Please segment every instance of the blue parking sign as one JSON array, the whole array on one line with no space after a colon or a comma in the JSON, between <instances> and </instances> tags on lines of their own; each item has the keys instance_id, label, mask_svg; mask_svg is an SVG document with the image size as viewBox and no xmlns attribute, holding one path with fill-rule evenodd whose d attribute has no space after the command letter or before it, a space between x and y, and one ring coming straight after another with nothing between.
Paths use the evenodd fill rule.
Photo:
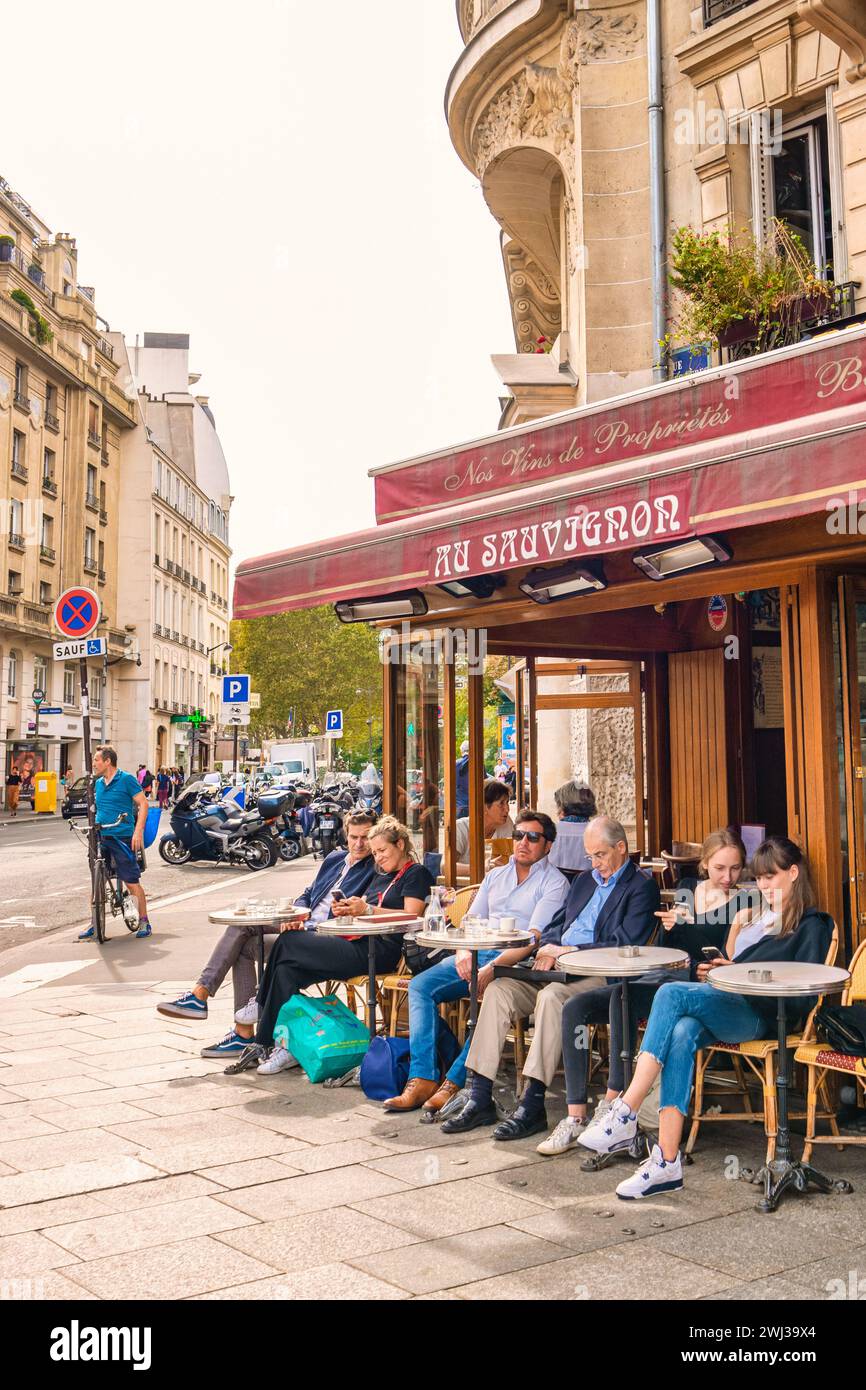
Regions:
<instances>
[{"instance_id":1,"label":"blue parking sign","mask_svg":"<svg viewBox=\"0 0 866 1390\"><path fill-rule=\"evenodd\" d=\"M343 729L343 712L340 708L336 710L329 710L326 715L326 733L333 735L342 735Z\"/></svg>"},{"instance_id":2,"label":"blue parking sign","mask_svg":"<svg viewBox=\"0 0 866 1390\"><path fill-rule=\"evenodd\" d=\"M248 703L250 698L250 687L251 679L249 674L232 674L222 676L222 704Z\"/></svg>"}]
</instances>

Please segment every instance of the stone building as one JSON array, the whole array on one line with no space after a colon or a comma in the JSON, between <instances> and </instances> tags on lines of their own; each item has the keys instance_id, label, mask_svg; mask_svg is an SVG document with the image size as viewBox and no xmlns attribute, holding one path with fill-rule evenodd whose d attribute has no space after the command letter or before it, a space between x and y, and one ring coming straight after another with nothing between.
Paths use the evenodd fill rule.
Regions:
<instances>
[{"instance_id":1,"label":"stone building","mask_svg":"<svg viewBox=\"0 0 866 1390\"><path fill-rule=\"evenodd\" d=\"M836 283L855 282L856 304L866 307L866 7L858 0L661 0L585 4L578 0L457 0L457 15L465 47L447 82L446 109L452 140L463 162L478 177L487 204L502 229L502 255L515 332L514 352L493 358L509 394L502 423L513 424L646 386L668 372L657 343L671 324L664 285L670 230L686 223L698 230L750 226L760 240L777 213L798 229L820 270L831 264ZM657 14L658 34L646 32ZM553 351L538 353L539 338Z\"/></svg>"},{"instance_id":2,"label":"stone building","mask_svg":"<svg viewBox=\"0 0 866 1390\"><path fill-rule=\"evenodd\" d=\"M78 283L76 239L63 233L53 235L21 196L0 179L0 466L4 475L0 537L0 735L5 771L14 752L37 734L32 692L37 687L45 692L45 706L62 712L39 717L39 755L53 770L81 772L84 760L78 667L52 661L52 610L59 591L81 583L99 594L110 661L103 690L103 673L94 669L91 690L95 734L114 737L118 681L135 656L135 621L128 628L119 607L117 556L121 441L136 428L135 402L126 395L105 320L96 311L94 289Z\"/></svg>"},{"instance_id":3,"label":"stone building","mask_svg":"<svg viewBox=\"0 0 866 1390\"><path fill-rule=\"evenodd\" d=\"M830 316L840 319L866 309L866 4L861 0L663 0L586 4L578 0L457 0L457 16L465 47L449 78L445 105L452 140L461 159L479 179L485 200L501 229L502 257L514 328L514 351L492 357L506 391L500 424L510 426L647 387L675 373L660 341L671 329L675 309L666 280L672 230L685 224L699 231L750 230L761 244L778 216L799 232L819 272L837 282ZM548 809L553 787L573 772L592 782L601 805L633 823L636 755L625 710L546 710L538 721L539 790ZM624 677L573 677L560 680L563 696L586 690L586 680L622 682ZM527 456L517 462L523 481L532 481L544 463Z\"/></svg>"},{"instance_id":4,"label":"stone building","mask_svg":"<svg viewBox=\"0 0 866 1390\"><path fill-rule=\"evenodd\" d=\"M125 439L122 459L125 503L121 524L122 566L119 589L124 610L139 615L141 665L121 687L118 743L129 765L174 765L186 772L212 764L220 695L219 680L227 659L228 625L229 513L231 504L228 471L207 396L191 394L200 377L189 369L189 335L146 333L131 346L117 337L116 352L126 362L137 393L138 429ZM206 723L193 726L184 719L198 709L204 714Z\"/></svg>"}]
</instances>

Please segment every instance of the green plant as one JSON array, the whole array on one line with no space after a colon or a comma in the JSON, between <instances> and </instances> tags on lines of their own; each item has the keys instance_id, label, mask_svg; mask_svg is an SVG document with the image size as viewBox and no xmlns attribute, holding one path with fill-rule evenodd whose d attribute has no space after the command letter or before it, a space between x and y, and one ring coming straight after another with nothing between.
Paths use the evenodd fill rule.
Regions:
<instances>
[{"instance_id":1,"label":"green plant","mask_svg":"<svg viewBox=\"0 0 866 1390\"><path fill-rule=\"evenodd\" d=\"M686 343L710 339L717 345L722 334L737 322L746 323L761 346L767 346L771 338L799 319L803 300L831 300L832 288L818 273L801 238L785 224L775 219L765 245L759 245L748 230L735 237L724 238L717 232L699 233L686 226L678 228L673 235L670 282L682 297L673 329Z\"/></svg>"},{"instance_id":2,"label":"green plant","mask_svg":"<svg viewBox=\"0 0 866 1390\"><path fill-rule=\"evenodd\" d=\"M26 310L30 319L29 328L30 334L39 345L45 345L53 338L53 332L47 320L40 315L36 306L28 294L19 288L10 293L10 298Z\"/></svg>"}]
</instances>

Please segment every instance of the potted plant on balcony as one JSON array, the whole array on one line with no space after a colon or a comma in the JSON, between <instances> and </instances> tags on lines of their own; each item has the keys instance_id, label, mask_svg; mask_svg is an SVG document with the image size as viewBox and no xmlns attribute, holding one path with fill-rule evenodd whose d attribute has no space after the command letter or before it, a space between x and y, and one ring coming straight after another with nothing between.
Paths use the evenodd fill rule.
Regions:
<instances>
[{"instance_id":1,"label":"potted plant on balcony","mask_svg":"<svg viewBox=\"0 0 866 1390\"><path fill-rule=\"evenodd\" d=\"M24 290L16 289L10 293L10 298L26 310L30 320L29 325L30 336L41 346L45 346L53 338L53 331L48 322L38 311L30 296Z\"/></svg>"},{"instance_id":2,"label":"potted plant on balcony","mask_svg":"<svg viewBox=\"0 0 866 1390\"><path fill-rule=\"evenodd\" d=\"M765 245L759 245L749 231L726 238L717 232L699 233L690 227L678 227L673 236L670 281L681 297L674 333L688 344L709 340L719 347L735 350L749 343L752 351L760 352L797 340L801 323L827 316L833 302L833 283L819 275L801 238L786 224L775 219Z\"/></svg>"},{"instance_id":3,"label":"potted plant on balcony","mask_svg":"<svg viewBox=\"0 0 866 1390\"><path fill-rule=\"evenodd\" d=\"M15 243L14 238L6 234L0 235L0 262L6 262L11 261Z\"/></svg>"}]
</instances>

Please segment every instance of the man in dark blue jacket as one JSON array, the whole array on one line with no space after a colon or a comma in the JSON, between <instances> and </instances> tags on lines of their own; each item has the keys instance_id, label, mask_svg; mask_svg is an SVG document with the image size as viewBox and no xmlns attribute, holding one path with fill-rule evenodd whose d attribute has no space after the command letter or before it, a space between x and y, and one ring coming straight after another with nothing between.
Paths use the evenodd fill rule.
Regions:
<instances>
[{"instance_id":1,"label":"man in dark blue jacket","mask_svg":"<svg viewBox=\"0 0 866 1390\"><path fill-rule=\"evenodd\" d=\"M158 1012L171 1017L207 1018L208 998L215 994L228 971L232 970L235 1006L235 1026L221 1041L202 1050L202 1057L233 1059L242 1052L252 1036L258 1013L256 998L257 983L255 962L258 958L260 928L240 923L227 927L193 989L176 1000L157 1005ZM335 849L323 861L314 880L295 900L295 906L308 913L303 927L311 929L331 916L335 892L345 897L364 896L375 872L375 863L367 840L377 818L369 812L358 811L344 818L348 849ZM270 932L266 947L272 946L276 933Z\"/></svg>"},{"instance_id":2,"label":"man in dark blue jacket","mask_svg":"<svg viewBox=\"0 0 866 1390\"><path fill-rule=\"evenodd\" d=\"M566 1001L579 992L597 987L598 977L573 977L546 985L534 979L495 978L486 990L466 1064L474 1074L470 1098L460 1115L444 1124L443 1131L458 1132L497 1121L492 1089L507 1035L514 1018L535 1014L534 1035L523 1070L526 1086L514 1115L497 1125L493 1138L505 1140L527 1137L547 1128L545 1093L553 1079L562 1057L561 1017ZM583 843L593 867L574 878L566 902L541 935L534 971L556 971L556 958L566 952L604 946L638 945L646 942L654 929L661 898L656 883L636 869L629 856L626 832L621 824L605 816L598 816L588 822Z\"/></svg>"}]
</instances>

